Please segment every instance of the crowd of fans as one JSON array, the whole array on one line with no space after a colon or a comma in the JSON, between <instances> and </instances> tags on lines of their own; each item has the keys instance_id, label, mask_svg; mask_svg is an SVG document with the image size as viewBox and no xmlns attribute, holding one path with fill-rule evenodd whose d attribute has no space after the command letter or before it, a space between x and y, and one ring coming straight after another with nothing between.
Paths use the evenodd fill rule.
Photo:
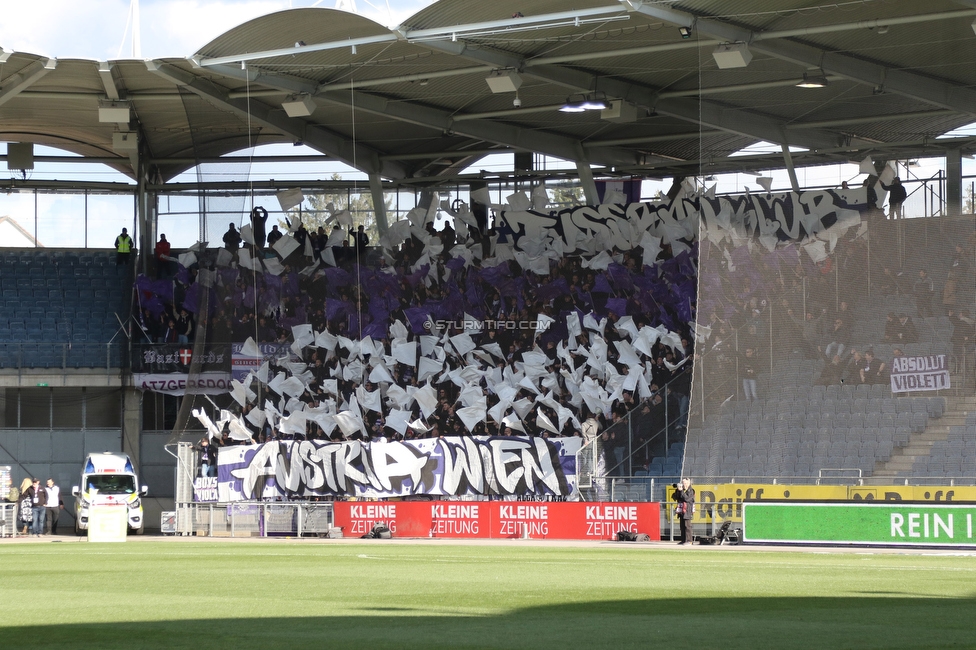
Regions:
<instances>
[{"instance_id":1,"label":"crowd of fans","mask_svg":"<svg viewBox=\"0 0 976 650\"><path fill-rule=\"evenodd\" d=\"M209 301L206 335L209 345L245 341L290 343L294 326L309 324L314 331L380 345L367 351L309 346L301 350L310 378L302 399L312 409L331 399L347 405L359 390L388 394L390 387L421 387L420 364L391 363L387 382L368 379L380 356L391 356L396 322L408 326L407 341L419 341L434 321L445 323L438 336L468 333L479 354L445 354L442 368L431 379L438 405L426 418L415 403L411 407L411 426L401 433L390 428L382 410L363 410L364 431L349 438L404 439L450 435L582 435L583 422L593 419L611 458L617 459L629 445L643 461L662 449L653 447L665 427L680 431L688 410L692 348L689 328L695 307L696 249L674 254L666 244L654 265L644 265L642 248L608 251L613 260L594 269L591 255L551 255L544 274L513 259L482 259L481 251L500 246L497 232L480 233L475 227L462 239L450 225L437 232L429 222L421 235L415 232L399 247L371 248L363 228L306 231L303 225L290 234L299 245L282 260L270 249L255 245L241 249L240 231L232 225L223 241L235 261L246 248L249 258L277 258L284 268L279 274L217 263L218 251L202 252L192 266L178 266L172 282L139 278L143 322L147 338L156 343L193 341L204 295ZM528 359L537 364L541 353L547 377L506 396L519 417L487 417L470 428L457 416L463 385L448 375L478 361L484 373L473 381L483 392L489 412L502 398L492 390L492 380L516 375ZM641 359L647 389L609 386L603 402L584 401L568 383L581 374L604 382L628 374L616 344L633 340L632 332L661 326L675 335L655 340ZM249 440L219 439L216 444L260 442L284 438L343 438L338 428L328 433L311 420L303 433L285 433L265 423ZM634 439L612 424L635 412ZM606 366L589 363L593 346L605 351ZM271 359L271 376L297 359ZM202 291L201 273L213 278L211 291ZM585 323L590 315L594 324L571 330L573 321ZM350 375L347 370L360 361L363 371ZM244 405L242 415L263 404ZM472 320L484 325L470 329Z\"/></svg>"}]
</instances>

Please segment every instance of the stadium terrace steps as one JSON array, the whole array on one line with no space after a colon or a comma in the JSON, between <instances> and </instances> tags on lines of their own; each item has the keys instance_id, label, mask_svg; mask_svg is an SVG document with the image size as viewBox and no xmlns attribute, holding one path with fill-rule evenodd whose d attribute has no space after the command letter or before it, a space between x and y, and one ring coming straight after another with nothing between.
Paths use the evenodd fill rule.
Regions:
<instances>
[{"instance_id":1,"label":"stadium terrace steps","mask_svg":"<svg viewBox=\"0 0 976 650\"><path fill-rule=\"evenodd\" d=\"M976 397L946 397L946 411L938 421L930 421L925 430L912 436L905 446L895 449L887 462L878 462L873 473L874 477L906 477L922 475L928 476L934 473L941 475L951 474L952 470L944 463L934 465L928 461L934 457L934 450L945 448L951 436L961 428L967 431L969 440L976 436L976 420L973 416L976 411ZM961 466L955 471L962 472ZM956 454L957 458L963 454Z\"/></svg>"},{"instance_id":2,"label":"stadium terrace steps","mask_svg":"<svg viewBox=\"0 0 976 650\"><path fill-rule=\"evenodd\" d=\"M780 400L729 403L718 416L701 425L693 425L689 431L684 462L685 473L701 477L709 467L720 467L722 473L737 476L815 476L820 468L841 466L861 470L866 477L889 461L896 451L924 432L930 423L942 417L946 409L945 397L877 397L872 390L880 386L838 386L834 387L812 387L809 398L791 397Z\"/></svg>"}]
</instances>

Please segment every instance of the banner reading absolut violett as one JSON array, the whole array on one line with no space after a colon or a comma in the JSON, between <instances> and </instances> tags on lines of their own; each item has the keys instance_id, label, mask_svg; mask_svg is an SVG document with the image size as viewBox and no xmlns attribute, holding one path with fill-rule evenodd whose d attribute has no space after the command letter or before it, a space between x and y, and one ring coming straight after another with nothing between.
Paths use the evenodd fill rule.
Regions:
<instances>
[{"instance_id":1,"label":"banner reading absolut violett","mask_svg":"<svg viewBox=\"0 0 976 650\"><path fill-rule=\"evenodd\" d=\"M928 356L907 356L897 357L892 360L890 378L891 389L892 393L916 391L936 391L951 388L950 375L946 355L932 355Z\"/></svg>"},{"instance_id":2,"label":"banner reading absolut violett","mask_svg":"<svg viewBox=\"0 0 976 650\"><path fill-rule=\"evenodd\" d=\"M363 442L291 441L222 448L218 456L218 500L224 502L256 499L301 498L331 495L378 497L395 497L413 495L457 496L464 495L517 495L570 496L576 489L575 454L583 441L579 438L477 437L451 437L397 442Z\"/></svg>"}]
</instances>

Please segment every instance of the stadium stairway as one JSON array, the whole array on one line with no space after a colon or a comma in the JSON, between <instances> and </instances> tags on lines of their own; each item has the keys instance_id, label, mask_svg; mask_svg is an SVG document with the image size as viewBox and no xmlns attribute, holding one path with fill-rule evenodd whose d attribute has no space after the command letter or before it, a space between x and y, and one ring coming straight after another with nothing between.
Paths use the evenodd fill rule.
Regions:
<instances>
[{"instance_id":1,"label":"stadium stairway","mask_svg":"<svg viewBox=\"0 0 976 650\"><path fill-rule=\"evenodd\" d=\"M976 428L970 425L976 422L976 397L972 396L960 397L946 397L946 411L940 419L929 419L927 426L922 432L913 434L909 439L908 444L894 449L888 461L878 461L872 474L876 478L880 477L901 478L923 475L927 477L933 473L943 476L952 476L952 471L940 464L935 469L929 461L932 457L933 449L941 447L948 441L953 430L961 427Z\"/></svg>"}]
</instances>

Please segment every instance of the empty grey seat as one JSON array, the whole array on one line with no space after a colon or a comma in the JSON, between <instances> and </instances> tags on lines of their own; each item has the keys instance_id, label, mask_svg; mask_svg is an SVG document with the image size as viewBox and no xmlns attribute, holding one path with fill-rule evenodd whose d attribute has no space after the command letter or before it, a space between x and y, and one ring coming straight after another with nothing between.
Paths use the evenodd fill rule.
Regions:
<instances>
[{"instance_id":1,"label":"empty grey seat","mask_svg":"<svg viewBox=\"0 0 976 650\"><path fill-rule=\"evenodd\" d=\"M923 432L927 425L928 418L928 414L923 412L924 413L915 413L911 414L911 426L913 431L917 433Z\"/></svg>"},{"instance_id":2,"label":"empty grey seat","mask_svg":"<svg viewBox=\"0 0 976 650\"><path fill-rule=\"evenodd\" d=\"M903 446L909 442L911 435L911 430L906 427L902 427L898 428L895 428L892 437L892 441L899 446Z\"/></svg>"}]
</instances>

